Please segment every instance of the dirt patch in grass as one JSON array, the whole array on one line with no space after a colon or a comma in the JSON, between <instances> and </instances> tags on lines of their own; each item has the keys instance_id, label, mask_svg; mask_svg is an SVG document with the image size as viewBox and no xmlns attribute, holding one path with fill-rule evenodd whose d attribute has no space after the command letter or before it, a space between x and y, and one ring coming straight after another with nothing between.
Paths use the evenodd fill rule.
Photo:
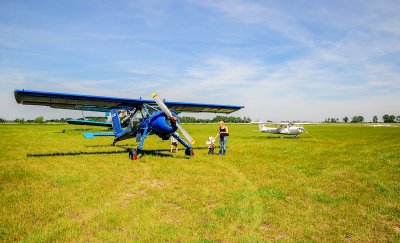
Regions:
<instances>
[{"instance_id":1,"label":"dirt patch in grass","mask_svg":"<svg viewBox=\"0 0 400 243\"><path fill-rule=\"evenodd\" d=\"M143 184L148 185L153 188L157 188L160 189L164 187L165 186L163 182L159 181L158 181L155 179L151 180L147 180L139 181L138 184Z\"/></svg>"},{"instance_id":2,"label":"dirt patch in grass","mask_svg":"<svg viewBox=\"0 0 400 243\"><path fill-rule=\"evenodd\" d=\"M171 202L167 202L163 204L169 208L177 210L181 210L179 209L183 208L175 203Z\"/></svg>"}]
</instances>

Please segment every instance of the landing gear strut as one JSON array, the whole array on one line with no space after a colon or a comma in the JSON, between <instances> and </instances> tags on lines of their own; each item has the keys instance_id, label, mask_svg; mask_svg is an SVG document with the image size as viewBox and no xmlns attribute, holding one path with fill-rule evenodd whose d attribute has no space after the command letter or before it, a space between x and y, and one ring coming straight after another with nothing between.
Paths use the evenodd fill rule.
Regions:
<instances>
[{"instance_id":1,"label":"landing gear strut","mask_svg":"<svg viewBox=\"0 0 400 243\"><path fill-rule=\"evenodd\" d=\"M132 160L137 160L138 158L138 151L135 149L131 149L129 152L129 158Z\"/></svg>"}]
</instances>

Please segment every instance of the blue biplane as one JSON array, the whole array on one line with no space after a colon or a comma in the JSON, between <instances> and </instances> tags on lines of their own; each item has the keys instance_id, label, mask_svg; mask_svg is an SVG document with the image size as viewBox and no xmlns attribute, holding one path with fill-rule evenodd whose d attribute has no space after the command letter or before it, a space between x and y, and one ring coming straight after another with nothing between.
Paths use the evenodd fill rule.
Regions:
<instances>
[{"instance_id":1,"label":"blue biplane","mask_svg":"<svg viewBox=\"0 0 400 243\"><path fill-rule=\"evenodd\" d=\"M235 106L208 104L173 102L162 101L160 97L154 93L152 96L154 100L132 99L85 95L23 90L15 89L14 94L17 103L27 105L34 105L47 106L60 109L69 109L86 111L107 112L111 112L111 117L113 133L84 133L85 138L92 138L96 136L114 136L113 146L118 141L132 138L136 138L136 142L140 142L138 148L129 150L129 158L133 160L137 160L139 152L142 150L145 138L152 134L158 135L161 139L166 140L173 136L186 148L185 155L194 155L192 146L194 142L193 138L181 127L179 118L177 114L181 112L210 113L224 113L228 114L241 109L244 106ZM108 122L102 123L76 120L70 123L76 124L108 126ZM127 115L124 120L127 124L126 128L122 129L119 112L124 111ZM188 143L175 132L179 129L188 141Z\"/></svg>"}]
</instances>

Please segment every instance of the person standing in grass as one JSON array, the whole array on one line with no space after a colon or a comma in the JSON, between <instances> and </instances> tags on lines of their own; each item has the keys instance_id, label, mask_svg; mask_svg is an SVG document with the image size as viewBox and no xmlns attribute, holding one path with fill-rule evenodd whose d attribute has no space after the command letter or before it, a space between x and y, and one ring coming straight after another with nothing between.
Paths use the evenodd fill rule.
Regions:
<instances>
[{"instance_id":1,"label":"person standing in grass","mask_svg":"<svg viewBox=\"0 0 400 243\"><path fill-rule=\"evenodd\" d=\"M219 135L220 137L219 142L220 146L219 155L225 156L226 150L227 136L229 136L228 128L225 124L224 121L220 121L219 123L220 127L219 126L219 131L215 137L215 140L218 136Z\"/></svg>"},{"instance_id":2,"label":"person standing in grass","mask_svg":"<svg viewBox=\"0 0 400 243\"><path fill-rule=\"evenodd\" d=\"M210 154L214 155L215 141L216 140L212 137L208 137L210 138L206 141L206 144L209 146L209 150L208 154Z\"/></svg>"},{"instance_id":3,"label":"person standing in grass","mask_svg":"<svg viewBox=\"0 0 400 243\"><path fill-rule=\"evenodd\" d=\"M174 152L173 151L174 146L175 148L175 152L178 153L178 140L173 136L171 136L171 142L170 153ZM178 132L177 134L179 135Z\"/></svg>"}]
</instances>

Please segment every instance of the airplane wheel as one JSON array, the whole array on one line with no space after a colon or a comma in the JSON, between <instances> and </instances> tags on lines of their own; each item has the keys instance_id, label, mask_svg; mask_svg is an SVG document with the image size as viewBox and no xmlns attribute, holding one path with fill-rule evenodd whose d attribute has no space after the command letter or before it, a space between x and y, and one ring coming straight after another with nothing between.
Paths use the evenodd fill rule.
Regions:
<instances>
[{"instance_id":1,"label":"airplane wheel","mask_svg":"<svg viewBox=\"0 0 400 243\"><path fill-rule=\"evenodd\" d=\"M137 150L133 149L132 148L129 152L129 158L132 160L137 160L138 159Z\"/></svg>"},{"instance_id":2,"label":"airplane wheel","mask_svg":"<svg viewBox=\"0 0 400 243\"><path fill-rule=\"evenodd\" d=\"M194 156L194 153L192 148L187 148L185 151L185 155L192 156Z\"/></svg>"}]
</instances>

